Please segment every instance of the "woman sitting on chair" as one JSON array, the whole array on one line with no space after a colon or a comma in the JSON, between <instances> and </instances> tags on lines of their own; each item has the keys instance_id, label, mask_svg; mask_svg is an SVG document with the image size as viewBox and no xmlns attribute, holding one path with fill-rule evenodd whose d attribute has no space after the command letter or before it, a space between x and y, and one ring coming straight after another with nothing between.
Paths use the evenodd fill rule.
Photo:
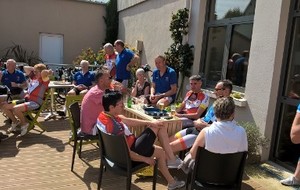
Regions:
<instances>
[{"instance_id":1,"label":"woman sitting on chair","mask_svg":"<svg viewBox=\"0 0 300 190\"><path fill-rule=\"evenodd\" d=\"M135 85L132 90L131 95L133 97L137 97L133 99L136 101L138 101L139 98L141 102L146 103L150 103L145 99L147 95L149 99L150 89L150 84L145 77L145 72L143 68L139 68L138 70L137 68L136 74L137 80Z\"/></svg>"},{"instance_id":2,"label":"woman sitting on chair","mask_svg":"<svg viewBox=\"0 0 300 190\"><path fill-rule=\"evenodd\" d=\"M210 125L210 127L207 127L201 130L194 143L189 154L185 158L181 168L186 172L194 167L195 158L198 147L203 147L210 152L223 154L241 152L248 150L248 146L247 135L244 128L240 126L238 126L234 120L235 105L233 100L230 96L217 99L214 103L214 110L217 121Z\"/></svg>"},{"instance_id":3,"label":"woman sitting on chair","mask_svg":"<svg viewBox=\"0 0 300 190\"><path fill-rule=\"evenodd\" d=\"M27 111L38 109L44 101L44 95L48 88L49 82L49 76L53 74L52 70L47 70L46 66L40 63L35 65L34 67L26 66L24 67L25 73L29 76L30 80L27 93L25 95L25 99L16 103L12 102L4 103L1 107L2 110L12 121L11 127L7 130L10 132L16 131L16 127L19 125L21 126L21 130L20 137L26 134L28 129L29 123L27 123L23 113Z\"/></svg>"}]
</instances>

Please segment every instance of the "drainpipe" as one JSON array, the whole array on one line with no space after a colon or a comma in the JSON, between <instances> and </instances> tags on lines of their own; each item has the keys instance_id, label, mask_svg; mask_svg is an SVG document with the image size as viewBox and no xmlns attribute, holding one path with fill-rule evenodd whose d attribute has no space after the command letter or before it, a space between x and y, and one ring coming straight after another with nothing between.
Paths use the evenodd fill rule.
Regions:
<instances>
[{"instance_id":1,"label":"drainpipe","mask_svg":"<svg viewBox=\"0 0 300 190\"><path fill-rule=\"evenodd\" d=\"M189 10L188 25L190 26L191 13L192 7L192 0L186 0L185 3L186 3L185 8L187 8ZM188 39L189 33L187 35L183 36L183 44L188 43Z\"/></svg>"}]
</instances>

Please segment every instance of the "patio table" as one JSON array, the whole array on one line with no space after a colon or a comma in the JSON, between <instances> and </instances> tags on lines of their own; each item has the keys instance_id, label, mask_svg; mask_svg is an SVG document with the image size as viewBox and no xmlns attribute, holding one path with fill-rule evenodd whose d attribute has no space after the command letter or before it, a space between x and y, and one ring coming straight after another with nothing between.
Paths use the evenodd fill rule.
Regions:
<instances>
[{"instance_id":1,"label":"patio table","mask_svg":"<svg viewBox=\"0 0 300 190\"><path fill-rule=\"evenodd\" d=\"M48 86L50 89L50 97L51 95L50 101L51 105L50 106L50 113L43 119L46 121L50 119L54 119L56 118L56 114L53 112L54 106L54 95L55 89L63 88L67 88L66 89L74 87L74 84L69 83L71 82L54 81L50 81L49 85Z\"/></svg>"},{"instance_id":2,"label":"patio table","mask_svg":"<svg viewBox=\"0 0 300 190\"><path fill-rule=\"evenodd\" d=\"M156 120L152 116L145 114L144 110L142 109L138 109L138 105L132 105L132 108L127 108L129 107L125 106L124 113L125 116L131 118L135 118L139 119L152 121ZM169 136L174 135L174 134L182 129L182 120L181 120L177 117L173 117L173 118L168 120L163 117L162 116L159 120L163 121L165 127L167 127L168 133ZM138 135L148 126L135 127L132 127L128 126L132 133L137 136Z\"/></svg>"}]
</instances>

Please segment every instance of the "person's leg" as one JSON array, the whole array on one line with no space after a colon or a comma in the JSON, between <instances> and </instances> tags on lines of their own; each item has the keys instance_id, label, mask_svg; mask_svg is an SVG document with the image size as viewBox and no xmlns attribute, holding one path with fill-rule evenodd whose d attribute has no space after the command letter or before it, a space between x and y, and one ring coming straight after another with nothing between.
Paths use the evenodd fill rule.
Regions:
<instances>
[{"instance_id":1,"label":"person's leg","mask_svg":"<svg viewBox=\"0 0 300 190\"><path fill-rule=\"evenodd\" d=\"M88 89L87 89L80 91L79 95L80 94L81 95L85 95L88 91Z\"/></svg>"},{"instance_id":2,"label":"person's leg","mask_svg":"<svg viewBox=\"0 0 300 190\"><path fill-rule=\"evenodd\" d=\"M10 103L6 103L2 105L1 108L4 114L10 119L11 119L12 123L16 123L18 122L16 117L14 116L13 112L14 104Z\"/></svg>"},{"instance_id":3,"label":"person's leg","mask_svg":"<svg viewBox=\"0 0 300 190\"><path fill-rule=\"evenodd\" d=\"M159 129L157 134L160 142L166 153L168 161L169 160L175 160L176 158L171 147L169 143L169 142L168 138L169 139L167 131L167 127L163 127Z\"/></svg>"},{"instance_id":4,"label":"person's leg","mask_svg":"<svg viewBox=\"0 0 300 190\"><path fill-rule=\"evenodd\" d=\"M24 112L27 111L28 108L27 107L26 103L24 103L14 106L13 111L14 115L20 120L20 125L23 125L27 123L25 118L24 116Z\"/></svg>"},{"instance_id":5,"label":"person's leg","mask_svg":"<svg viewBox=\"0 0 300 190\"><path fill-rule=\"evenodd\" d=\"M289 186L300 186L300 158L299 158L296 169L294 175L280 181L281 183L281 184Z\"/></svg>"},{"instance_id":6,"label":"person's leg","mask_svg":"<svg viewBox=\"0 0 300 190\"><path fill-rule=\"evenodd\" d=\"M188 148L192 147L192 146L194 143L197 137L198 136L193 134L189 134L187 135L186 135L171 142L170 145L173 151L176 152L177 152L188 149Z\"/></svg>"},{"instance_id":7,"label":"person's leg","mask_svg":"<svg viewBox=\"0 0 300 190\"><path fill-rule=\"evenodd\" d=\"M166 156L164 151L161 147L153 145L155 146L154 152L152 156L153 157L157 158L158 163L158 167L160 171L167 181L168 183L168 189L174 189L182 187L186 184L185 183L184 181L178 181L173 178L168 169L166 165Z\"/></svg>"},{"instance_id":8,"label":"person's leg","mask_svg":"<svg viewBox=\"0 0 300 190\"><path fill-rule=\"evenodd\" d=\"M80 91L79 91L75 88L71 89L67 94L69 96L73 96L78 95ZM77 95L77 93L78 93L78 94Z\"/></svg>"}]
</instances>

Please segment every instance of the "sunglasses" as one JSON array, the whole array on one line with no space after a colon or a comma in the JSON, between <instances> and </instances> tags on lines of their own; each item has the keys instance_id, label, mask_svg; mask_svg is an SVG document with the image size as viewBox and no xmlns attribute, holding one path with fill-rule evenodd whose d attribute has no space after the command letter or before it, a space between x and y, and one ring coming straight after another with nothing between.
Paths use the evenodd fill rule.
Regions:
<instances>
[{"instance_id":1,"label":"sunglasses","mask_svg":"<svg viewBox=\"0 0 300 190\"><path fill-rule=\"evenodd\" d=\"M214 89L215 91L226 90L224 88L216 88Z\"/></svg>"}]
</instances>

